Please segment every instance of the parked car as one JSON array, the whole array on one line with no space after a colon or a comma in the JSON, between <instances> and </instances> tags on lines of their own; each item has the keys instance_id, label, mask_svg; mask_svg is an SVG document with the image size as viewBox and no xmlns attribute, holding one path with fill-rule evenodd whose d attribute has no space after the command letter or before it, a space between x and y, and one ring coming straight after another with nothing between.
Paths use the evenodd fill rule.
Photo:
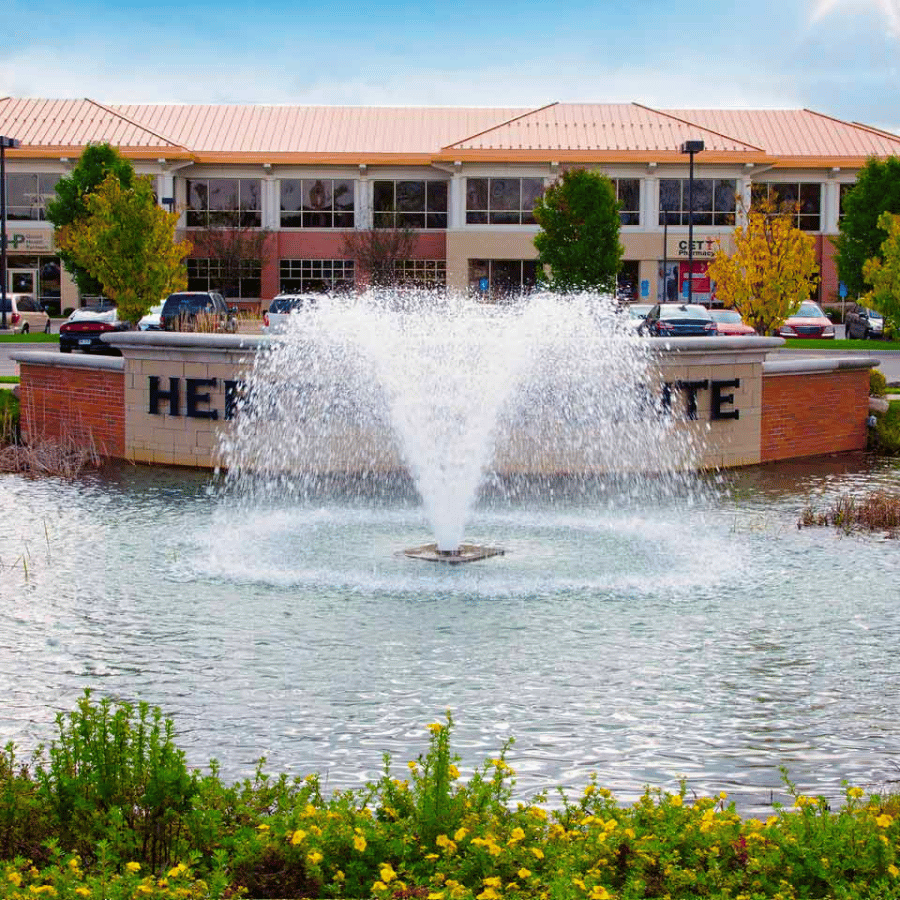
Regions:
<instances>
[{"instance_id":1,"label":"parked car","mask_svg":"<svg viewBox=\"0 0 900 900\"><path fill-rule=\"evenodd\" d=\"M162 303L152 306L150 311L139 320L138 325L138 330L161 330L160 319L163 307Z\"/></svg>"},{"instance_id":2,"label":"parked car","mask_svg":"<svg viewBox=\"0 0 900 900\"><path fill-rule=\"evenodd\" d=\"M648 314L638 330L640 334L669 337L678 336L712 336L717 334L717 327L709 311L701 305L680 303L665 303L655 305Z\"/></svg>"},{"instance_id":3,"label":"parked car","mask_svg":"<svg viewBox=\"0 0 900 900\"><path fill-rule=\"evenodd\" d=\"M880 339L884 337L884 319L881 313L876 310L862 306L855 305L847 310L845 317L845 336L849 339Z\"/></svg>"},{"instance_id":4,"label":"parked car","mask_svg":"<svg viewBox=\"0 0 900 900\"><path fill-rule=\"evenodd\" d=\"M7 319L7 327L11 328L13 333L26 334L30 332L42 332L49 335L51 328L50 317L33 295L22 293L7 293L4 308Z\"/></svg>"},{"instance_id":5,"label":"parked car","mask_svg":"<svg viewBox=\"0 0 900 900\"><path fill-rule=\"evenodd\" d=\"M119 320L117 308L106 303L102 305L75 309L60 327L60 351L66 354L76 349L86 353L99 353L111 355L121 355L120 351L101 341L101 335L108 333L129 330L129 323Z\"/></svg>"},{"instance_id":6,"label":"parked car","mask_svg":"<svg viewBox=\"0 0 900 900\"><path fill-rule=\"evenodd\" d=\"M624 309L628 316L627 323L628 327L637 332L644 321L647 315L653 307L653 304L642 304L632 303L625 306Z\"/></svg>"},{"instance_id":7,"label":"parked car","mask_svg":"<svg viewBox=\"0 0 900 900\"><path fill-rule=\"evenodd\" d=\"M748 336L757 334L756 330L751 326L744 323L740 314L736 309L714 309L709 311L716 324L717 330L720 335L733 336Z\"/></svg>"},{"instance_id":8,"label":"parked car","mask_svg":"<svg viewBox=\"0 0 900 900\"><path fill-rule=\"evenodd\" d=\"M271 333L283 330L286 326L290 315L315 306L321 298L317 294L302 294L282 293L273 298L269 307L263 317L262 331Z\"/></svg>"},{"instance_id":9,"label":"parked car","mask_svg":"<svg viewBox=\"0 0 900 900\"><path fill-rule=\"evenodd\" d=\"M208 331L234 333L237 329L236 307L229 308L221 294L216 292L187 291L170 294L164 302L160 315L160 329L167 331Z\"/></svg>"},{"instance_id":10,"label":"parked car","mask_svg":"<svg viewBox=\"0 0 900 900\"><path fill-rule=\"evenodd\" d=\"M804 301L796 314L790 316L776 332L777 336L788 338L834 339L835 331L833 324L818 304L812 301Z\"/></svg>"}]
</instances>

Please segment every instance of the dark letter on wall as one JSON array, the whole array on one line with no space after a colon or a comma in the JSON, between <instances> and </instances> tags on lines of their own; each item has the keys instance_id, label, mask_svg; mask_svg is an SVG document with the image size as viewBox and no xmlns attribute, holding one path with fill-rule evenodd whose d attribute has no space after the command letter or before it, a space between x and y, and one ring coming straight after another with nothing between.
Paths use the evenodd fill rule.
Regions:
<instances>
[{"instance_id":1,"label":"dark letter on wall","mask_svg":"<svg viewBox=\"0 0 900 900\"><path fill-rule=\"evenodd\" d=\"M672 383L668 382L664 383L662 400L664 408L669 409L671 405L672 388L674 387L677 392L685 391L687 395L687 418L690 420L697 420L697 394L698 390L708 388L709 384L708 380L688 381L679 381Z\"/></svg>"},{"instance_id":2,"label":"dark letter on wall","mask_svg":"<svg viewBox=\"0 0 900 900\"><path fill-rule=\"evenodd\" d=\"M721 409L723 404L734 404L734 394L722 395L722 388L732 387L736 388L740 387L740 379L733 380L724 380L720 381L714 380L711 383L711 400L712 404L711 413L711 420L730 419L739 420L739 410L736 409L725 412Z\"/></svg>"},{"instance_id":3,"label":"dark letter on wall","mask_svg":"<svg viewBox=\"0 0 900 900\"><path fill-rule=\"evenodd\" d=\"M198 410L198 404L210 404L210 393L198 393L198 387L210 387L215 388L217 384L217 378L202 379L188 378L186 382L186 398L187 410L186 415L189 417L205 419L218 419L218 411L214 409Z\"/></svg>"},{"instance_id":4,"label":"dark letter on wall","mask_svg":"<svg viewBox=\"0 0 900 900\"><path fill-rule=\"evenodd\" d=\"M168 399L169 405L168 415L175 416L180 416L179 405L180 379L176 377L169 377L169 391L160 390L160 378L156 376L149 376L149 404L148 413L154 415L159 415L159 402Z\"/></svg>"}]
</instances>

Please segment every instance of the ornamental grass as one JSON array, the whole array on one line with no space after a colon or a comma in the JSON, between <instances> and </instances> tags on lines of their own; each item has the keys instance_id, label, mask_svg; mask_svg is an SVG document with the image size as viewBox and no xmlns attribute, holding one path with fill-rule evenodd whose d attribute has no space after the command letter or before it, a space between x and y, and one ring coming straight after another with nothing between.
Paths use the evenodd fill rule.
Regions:
<instances>
[{"instance_id":1,"label":"ornamental grass","mask_svg":"<svg viewBox=\"0 0 900 900\"><path fill-rule=\"evenodd\" d=\"M58 718L58 739L23 764L9 744L0 758L0 898L158 898L306 897L447 900L665 898L900 898L899 801L845 785L845 802L835 811L821 798L803 796L784 775L794 805L775 808L767 821L739 816L725 794L695 799L683 784L677 793L648 788L637 802L625 805L593 778L577 795L539 795L527 803L512 802L515 774L507 760L512 740L465 781L451 749L452 717L427 725L427 749L397 776L386 756L382 775L361 789L324 796L318 775L296 778L265 775L262 759L253 777L232 786L221 781L215 761L208 775L189 769L175 744L171 722L145 705L95 703L87 692L74 712Z\"/></svg>"}]
</instances>

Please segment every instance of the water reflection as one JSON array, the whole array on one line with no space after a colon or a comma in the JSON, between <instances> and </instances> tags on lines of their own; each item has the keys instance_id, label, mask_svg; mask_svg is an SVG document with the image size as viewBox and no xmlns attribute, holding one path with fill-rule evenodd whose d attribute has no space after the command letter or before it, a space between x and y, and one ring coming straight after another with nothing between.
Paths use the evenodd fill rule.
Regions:
<instances>
[{"instance_id":1,"label":"water reflection","mask_svg":"<svg viewBox=\"0 0 900 900\"><path fill-rule=\"evenodd\" d=\"M710 490L645 504L605 492L564 496L556 503L491 498L472 516L473 537L501 541L508 556L449 572L395 557L394 550L416 542L425 527L413 496L403 493L367 506L335 503L249 512L219 501L206 476L174 470L119 467L77 483L0 479L0 513L7 525L0 555L0 738L29 748L53 735L53 714L71 709L83 688L160 705L175 721L180 743L195 766L217 757L227 778L243 776L264 753L275 771L321 772L329 788L357 786L380 769L382 752L392 752L399 766L425 749L425 725L450 707L458 724L454 743L468 772L512 735L518 739L511 756L523 797L560 784L579 790L593 771L625 801L649 784L674 788L682 775L697 793L730 791L745 812L764 813L771 798L784 799L778 768L783 763L804 792L839 797L842 779L875 787L893 778L900 727L897 592L900 556L897 543L795 526L802 507L873 485L894 488L898 470L851 455L819 462L751 469L710 478Z\"/></svg>"}]
</instances>

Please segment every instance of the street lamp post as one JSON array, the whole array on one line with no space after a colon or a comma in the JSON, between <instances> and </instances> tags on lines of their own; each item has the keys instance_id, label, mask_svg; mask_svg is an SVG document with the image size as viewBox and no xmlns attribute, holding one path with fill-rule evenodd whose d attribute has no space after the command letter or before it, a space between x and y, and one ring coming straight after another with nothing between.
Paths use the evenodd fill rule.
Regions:
<instances>
[{"instance_id":1,"label":"street lamp post","mask_svg":"<svg viewBox=\"0 0 900 900\"><path fill-rule=\"evenodd\" d=\"M693 198L694 176L694 154L703 151L705 146L703 140L690 140L682 143L680 152L689 154L690 161L689 178L688 240L689 248L688 295L688 303L692 303L693 271Z\"/></svg>"},{"instance_id":2,"label":"street lamp post","mask_svg":"<svg viewBox=\"0 0 900 900\"><path fill-rule=\"evenodd\" d=\"M6 330L7 324L7 233L6 228L7 220L5 156L5 150L20 147L20 140L0 135L0 329Z\"/></svg>"}]
</instances>

